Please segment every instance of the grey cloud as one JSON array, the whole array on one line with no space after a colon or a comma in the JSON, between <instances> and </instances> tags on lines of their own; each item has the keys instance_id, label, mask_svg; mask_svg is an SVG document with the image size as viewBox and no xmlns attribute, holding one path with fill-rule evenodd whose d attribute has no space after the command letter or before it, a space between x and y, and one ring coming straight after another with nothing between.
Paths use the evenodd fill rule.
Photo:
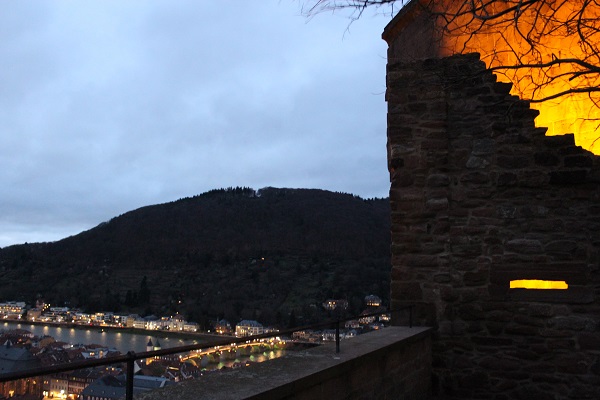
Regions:
<instances>
[{"instance_id":1,"label":"grey cloud","mask_svg":"<svg viewBox=\"0 0 600 400\"><path fill-rule=\"evenodd\" d=\"M53 240L87 229L130 209L201 193L212 188L241 185L258 188L266 186L311 187L350 192L366 197L387 195L388 183L385 159L385 43L379 38L386 18L360 20L347 29L349 20L323 15L308 22L300 16L298 2L258 1L228 1L69 2L10 2L0 19L0 61L10 67L0 75L0 123L0 187L5 189L0 201L0 246L26 241Z\"/></svg>"}]
</instances>

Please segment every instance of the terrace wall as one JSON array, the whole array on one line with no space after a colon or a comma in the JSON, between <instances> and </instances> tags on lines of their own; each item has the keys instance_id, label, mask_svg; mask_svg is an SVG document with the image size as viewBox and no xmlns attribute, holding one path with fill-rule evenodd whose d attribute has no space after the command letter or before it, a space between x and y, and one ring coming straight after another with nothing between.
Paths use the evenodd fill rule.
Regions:
<instances>
[{"instance_id":1,"label":"terrace wall","mask_svg":"<svg viewBox=\"0 0 600 400\"><path fill-rule=\"evenodd\" d=\"M434 391L441 396L451 398L504 399L600 399L600 158L576 146L571 135L549 137L533 124L537 113L527 103L509 94L510 84L499 83L475 54L415 61L391 56L400 52L391 45L387 76L388 126L388 159L391 183L392 229L392 262L391 287L392 309L416 302L420 322L434 327L433 352ZM509 289L509 281L518 279L565 280L570 287L566 290Z\"/></svg>"},{"instance_id":2,"label":"terrace wall","mask_svg":"<svg viewBox=\"0 0 600 400\"><path fill-rule=\"evenodd\" d=\"M378 331L361 335L341 342L341 353L335 353L335 345L328 344L301 351L290 351L283 357L246 367L214 373L178 384L134 396L139 400L150 400L169 399L188 400L209 399L213 400L228 399L271 399L300 400L385 399L423 400L431 397L431 330L426 328L390 327Z\"/></svg>"}]
</instances>

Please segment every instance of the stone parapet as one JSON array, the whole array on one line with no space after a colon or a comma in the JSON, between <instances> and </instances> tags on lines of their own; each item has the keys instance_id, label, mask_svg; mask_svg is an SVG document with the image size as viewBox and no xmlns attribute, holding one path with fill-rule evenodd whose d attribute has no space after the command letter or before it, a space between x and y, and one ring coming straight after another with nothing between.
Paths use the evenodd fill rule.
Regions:
<instances>
[{"instance_id":1,"label":"stone parapet","mask_svg":"<svg viewBox=\"0 0 600 400\"><path fill-rule=\"evenodd\" d=\"M388 327L378 331L358 336L341 342L341 353L335 354L335 345L324 345L302 351L290 351L283 357L247 367L220 372L136 396L137 400L154 400L165 399L192 400L209 399L213 400L238 399L304 399L308 400L365 399L399 399L414 400L429 399L431 390L431 344L429 328Z\"/></svg>"}]
</instances>

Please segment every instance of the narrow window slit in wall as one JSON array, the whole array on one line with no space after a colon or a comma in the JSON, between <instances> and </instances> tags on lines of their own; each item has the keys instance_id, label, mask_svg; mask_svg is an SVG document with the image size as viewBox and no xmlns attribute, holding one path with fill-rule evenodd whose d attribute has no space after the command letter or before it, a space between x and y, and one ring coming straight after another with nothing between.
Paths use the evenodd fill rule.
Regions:
<instances>
[{"instance_id":1,"label":"narrow window slit in wall","mask_svg":"<svg viewBox=\"0 0 600 400\"><path fill-rule=\"evenodd\" d=\"M521 288L526 289L538 289L563 290L568 289L568 284L564 281L537 280L511 280L510 283L510 288L513 289Z\"/></svg>"}]
</instances>

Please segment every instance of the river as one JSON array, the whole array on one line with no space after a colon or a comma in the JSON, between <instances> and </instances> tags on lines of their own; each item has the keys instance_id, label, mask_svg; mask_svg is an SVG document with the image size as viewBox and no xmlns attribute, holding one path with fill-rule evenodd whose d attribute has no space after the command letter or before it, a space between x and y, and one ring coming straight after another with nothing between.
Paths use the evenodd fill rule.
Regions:
<instances>
[{"instance_id":1,"label":"river","mask_svg":"<svg viewBox=\"0 0 600 400\"><path fill-rule=\"evenodd\" d=\"M120 332L117 330L107 330L102 332L100 327L87 328L79 327L78 328L54 326L35 325L24 323L5 322L0 327L1 330L21 329L29 331L35 335L40 337L46 335L53 337L57 341L66 342L72 344L98 344L110 348L115 348L124 354L131 350L138 352L144 352L149 339L154 343L158 339L162 348L169 348L191 344L201 343L196 340L182 339L175 337L168 337L163 334L156 335L156 332L149 331L147 335L127 332Z\"/></svg>"}]
</instances>

